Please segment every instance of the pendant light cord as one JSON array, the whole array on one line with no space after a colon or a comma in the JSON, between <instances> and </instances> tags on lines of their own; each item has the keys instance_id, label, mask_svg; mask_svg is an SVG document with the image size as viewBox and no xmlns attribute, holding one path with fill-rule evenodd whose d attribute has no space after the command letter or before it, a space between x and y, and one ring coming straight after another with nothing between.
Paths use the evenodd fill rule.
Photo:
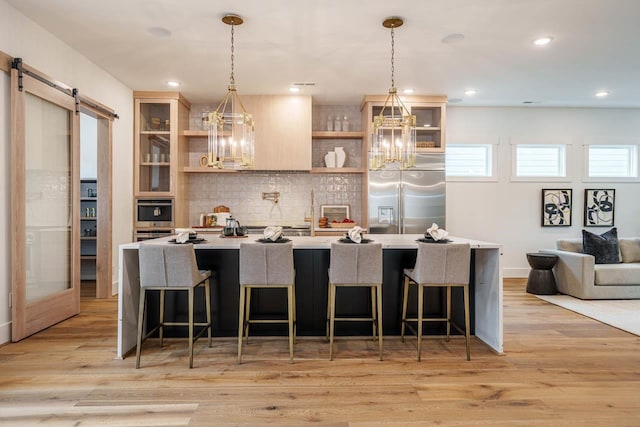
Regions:
<instances>
[{"instance_id":1,"label":"pendant light cord","mask_svg":"<svg viewBox=\"0 0 640 427\"><path fill-rule=\"evenodd\" d=\"M395 42L394 41L394 27L391 27L391 88L394 89L395 87L395 79L394 75L395 71L394 64L394 52L395 54L394 46Z\"/></svg>"},{"instance_id":2,"label":"pendant light cord","mask_svg":"<svg viewBox=\"0 0 640 427\"><path fill-rule=\"evenodd\" d=\"M231 24L231 66L230 81L230 85L235 85L234 70L234 26L235 25Z\"/></svg>"}]
</instances>

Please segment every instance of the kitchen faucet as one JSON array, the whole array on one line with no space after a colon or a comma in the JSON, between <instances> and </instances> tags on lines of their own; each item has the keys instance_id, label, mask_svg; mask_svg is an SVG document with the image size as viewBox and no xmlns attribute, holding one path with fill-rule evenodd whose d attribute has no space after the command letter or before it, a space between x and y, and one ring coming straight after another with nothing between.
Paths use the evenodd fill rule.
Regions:
<instances>
[{"instance_id":1,"label":"kitchen faucet","mask_svg":"<svg viewBox=\"0 0 640 427\"><path fill-rule=\"evenodd\" d=\"M265 200L269 200L275 203L276 205L279 201L280 193L276 191L277 192L262 192L262 199Z\"/></svg>"},{"instance_id":2,"label":"kitchen faucet","mask_svg":"<svg viewBox=\"0 0 640 427\"><path fill-rule=\"evenodd\" d=\"M280 221L282 218L282 214L279 204L278 206L279 201L280 193L276 191L277 192L263 192L262 195L262 199L272 201L273 203L269 213L269 220L272 221L272 217L274 209L275 207L276 209L277 206L280 217Z\"/></svg>"}]
</instances>

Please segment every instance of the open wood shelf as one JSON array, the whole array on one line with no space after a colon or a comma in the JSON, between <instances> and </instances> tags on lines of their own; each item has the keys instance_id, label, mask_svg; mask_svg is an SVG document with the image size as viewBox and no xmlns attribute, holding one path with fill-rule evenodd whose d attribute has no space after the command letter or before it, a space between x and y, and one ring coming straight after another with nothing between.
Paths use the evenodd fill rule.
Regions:
<instances>
[{"instance_id":1,"label":"open wood shelf","mask_svg":"<svg viewBox=\"0 0 640 427\"><path fill-rule=\"evenodd\" d=\"M321 139L362 139L365 134L361 131L338 132L334 131L312 131L312 138Z\"/></svg>"},{"instance_id":2,"label":"open wood shelf","mask_svg":"<svg viewBox=\"0 0 640 427\"><path fill-rule=\"evenodd\" d=\"M145 135L170 135L170 131L152 130L143 130L138 133Z\"/></svg>"},{"instance_id":3,"label":"open wood shelf","mask_svg":"<svg viewBox=\"0 0 640 427\"><path fill-rule=\"evenodd\" d=\"M338 168L334 168L318 167L316 168L312 168L311 173L316 174L339 173L363 173L366 171L362 168L346 167Z\"/></svg>"},{"instance_id":4,"label":"open wood shelf","mask_svg":"<svg viewBox=\"0 0 640 427\"><path fill-rule=\"evenodd\" d=\"M185 173L236 173L240 170L232 169L223 169L208 167L192 166L188 166L181 169Z\"/></svg>"},{"instance_id":5,"label":"open wood shelf","mask_svg":"<svg viewBox=\"0 0 640 427\"><path fill-rule=\"evenodd\" d=\"M208 131L206 130L185 130L180 134L186 137L208 137ZM224 132L223 135L225 136L229 136L231 132Z\"/></svg>"}]
</instances>

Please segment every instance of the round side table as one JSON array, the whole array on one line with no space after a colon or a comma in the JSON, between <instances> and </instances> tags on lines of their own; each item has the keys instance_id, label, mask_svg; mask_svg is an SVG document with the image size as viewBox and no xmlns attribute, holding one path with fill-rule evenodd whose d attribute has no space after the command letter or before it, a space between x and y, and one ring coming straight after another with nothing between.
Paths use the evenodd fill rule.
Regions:
<instances>
[{"instance_id":1,"label":"round side table","mask_svg":"<svg viewBox=\"0 0 640 427\"><path fill-rule=\"evenodd\" d=\"M526 290L529 293L541 295L552 295L557 293L557 288L554 274L552 270L558 260L558 256L553 254L533 253L527 253L527 259L531 269L528 278Z\"/></svg>"}]
</instances>

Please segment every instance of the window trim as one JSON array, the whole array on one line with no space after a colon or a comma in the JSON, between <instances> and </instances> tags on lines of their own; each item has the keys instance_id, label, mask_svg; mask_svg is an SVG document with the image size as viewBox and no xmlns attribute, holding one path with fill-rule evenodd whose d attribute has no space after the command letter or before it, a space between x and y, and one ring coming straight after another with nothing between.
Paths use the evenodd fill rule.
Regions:
<instances>
[{"instance_id":1,"label":"window trim","mask_svg":"<svg viewBox=\"0 0 640 427\"><path fill-rule=\"evenodd\" d=\"M571 167L572 151L571 153L572 144L561 142L535 143L524 142L517 143L512 143L510 152L511 158L511 167L510 182L572 182ZM517 169L517 152L519 146L538 147L564 147L564 176L557 175L543 176L520 176L516 175Z\"/></svg>"},{"instance_id":2,"label":"window trim","mask_svg":"<svg viewBox=\"0 0 640 427\"><path fill-rule=\"evenodd\" d=\"M457 176L445 175L446 182L499 182L499 173L498 159L499 147L500 143L498 137L483 137L474 136L472 137L456 137L455 141L475 141L473 142L448 142L445 148L445 163L446 161L446 147L449 147L450 145L467 146L481 145L490 147L491 175L489 176Z\"/></svg>"},{"instance_id":3,"label":"window trim","mask_svg":"<svg viewBox=\"0 0 640 427\"><path fill-rule=\"evenodd\" d=\"M582 182L587 182L591 183L600 182L640 182L640 144L636 143L627 143L619 142L617 143L606 144L598 143L588 143L583 145ZM590 155L589 151L591 147L635 147L635 160L633 158L636 176L623 177L603 176L595 177L589 176L589 165Z\"/></svg>"}]
</instances>

